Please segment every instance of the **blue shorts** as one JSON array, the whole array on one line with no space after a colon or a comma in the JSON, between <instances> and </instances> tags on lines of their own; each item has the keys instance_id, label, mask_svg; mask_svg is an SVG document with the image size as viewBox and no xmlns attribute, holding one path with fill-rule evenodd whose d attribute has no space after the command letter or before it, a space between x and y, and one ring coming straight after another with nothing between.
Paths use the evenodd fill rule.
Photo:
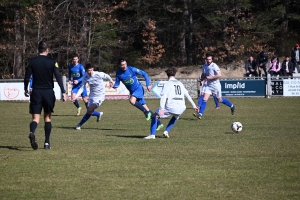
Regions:
<instances>
[{"instance_id":1,"label":"blue shorts","mask_svg":"<svg viewBox=\"0 0 300 200\"><path fill-rule=\"evenodd\" d=\"M73 93L77 94L80 88L80 87L77 86L72 88L72 93ZM81 94L82 97L86 97L87 95L86 85L85 87L84 85L83 92Z\"/></svg>"},{"instance_id":2,"label":"blue shorts","mask_svg":"<svg viewBox=\"0 0 300 200\"><path fill-rule=\"evenodd\" d=\"M146 102L144 98L144 90L141 84L136 90L131 92L131 96L132 96L136 97L137 101L143 105L147 103Z\"/></svg>"}]
</instances>

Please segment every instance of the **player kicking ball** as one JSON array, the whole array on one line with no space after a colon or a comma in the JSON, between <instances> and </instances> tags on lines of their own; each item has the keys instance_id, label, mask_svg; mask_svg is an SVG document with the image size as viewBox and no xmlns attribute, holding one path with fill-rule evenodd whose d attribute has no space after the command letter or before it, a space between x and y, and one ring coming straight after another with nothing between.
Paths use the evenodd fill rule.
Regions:
<instances>
[{"instance_id":1,"label":"player kicking ball","mask_svg":"<svg viewBox=\"0 0 300 200\"><path fill-rule=\"evenodd\" d=\"M87 111L85 115L84 115L82 119L76 127L77 130L80 130L82 125L92 116L96 115L97 117L97 123L100 119L101 115L103 115L103 112L99 112L94 109L96 109L102 104L105 99L105 86L103 83L103 79L107 79L110 83L110 87L112 87L114 83L113 82L112 78L107 74L102 72L94 71L92 64L87 64L85 68L86 68L86 72L83 77L82 82L82 84L78 92L74 98L71 98L73 102L77 100L83 89L86 84L87 83L88 83L90 88L90 92L88 100Z\"/></svg>"},{"instance_id":2,"label":"player kicking ball","mask_svg":"<svg viewBox=\"0 0 300 200\"><path fill-rule=\"evenodd\" d=\"M169 138L169 132L178 120L180 115L186 110L185 99L186 98L188 99L195 111L195 113L199 111L197 107L188 93L188 92L182 83L176 79L175 80L175 75L177 71L176 67L171 67L165 71L168 77L168 81L164 85L160 95L161 96L160 103L160 107L157 109L155 114L151 118L150 135L143 139L155 139L157 123L158 123L158 118L166 118L172 116L163 134L164 138Z\"/></svg>"}]
</instances>

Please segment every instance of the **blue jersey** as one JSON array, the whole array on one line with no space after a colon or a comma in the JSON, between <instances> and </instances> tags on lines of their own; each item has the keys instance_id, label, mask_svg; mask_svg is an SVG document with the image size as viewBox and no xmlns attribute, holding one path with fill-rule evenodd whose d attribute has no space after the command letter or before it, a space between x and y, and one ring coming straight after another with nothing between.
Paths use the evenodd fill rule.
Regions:
<instances>
[{"instance_id":1,"label":"blue jersey","mask_svg":"<svg viewBox=\"0 0 300 200\"><path fill-rule=\"evenodd\" d=\"M68 67L68 75L69 81L70 81L72 77L74 82L74 80L78 80L78 84L77 85L73 85L73 87L76 86L76 87L81 85L82 81L82 78L85 72L85 70L82 64L79 63L75 66L72 64L71 63Z\"/></svg>"},{"instance_id":2,"label":"blue jersey","mask_svg":"<svg viewBox=\"0 0 300 200\"><path fill-rule=\"evenodd\" d=\"M140 75L143 76L146 82L146 86L150 86L150 80L147 73L142 70L136 68L131 66L127 66L126 70L124 71L120 69L117 70L116 75L116 79L113 88L115 88L119 87L121 81L129 91L130 93L131 94L140 87L142 86L138 79L136 75Z\"/></svg>"}]
</instances>

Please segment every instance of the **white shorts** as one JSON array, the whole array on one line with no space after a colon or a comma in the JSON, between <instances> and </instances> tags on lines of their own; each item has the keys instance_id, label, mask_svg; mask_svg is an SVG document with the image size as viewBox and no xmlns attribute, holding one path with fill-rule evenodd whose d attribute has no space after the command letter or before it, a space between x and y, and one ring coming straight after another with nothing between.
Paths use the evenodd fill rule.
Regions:
<instances>
[{"instance_id":1,"label":"white shorts","mask_svg":"<svg viewBox=\"0 0 300 200\"><path fill-rule=\"evenodd\" d=\"M164 115L158 116L161 118L166 118L172 115L173 116L177 118L178 119L181 114L185 111L185 107L183 111L182 109L177 111L180 111L175 113L173 112L169 112L171 111L165 108L164 111ZM161 113L160 112L160 108L157 108L156 111L157 114Z\"/></svg>"},{"instance_id":2,"label":"white shorts","mask_svg":"<svg viewBox=\"0 0 300 200\"><path fill-rule=\"evenodd\" d=\"M98 107L103 103L104 99L103 97L89 97L88 102L88 107L92 104L94 104Z\"/></svg>"},{"instance_id":3,"label":"white shorts","mask_svg":"<svg viewBox=\"0 0 300 200\"><path fill-rule=\"evenodd\" d=\"M221 98L222 96L221 88L221 84L220 83L218 84L214 84L206 85L204 89L204 93L212 95L210 94L214 94L217 98Z\"/></svg>"}]
</instances>

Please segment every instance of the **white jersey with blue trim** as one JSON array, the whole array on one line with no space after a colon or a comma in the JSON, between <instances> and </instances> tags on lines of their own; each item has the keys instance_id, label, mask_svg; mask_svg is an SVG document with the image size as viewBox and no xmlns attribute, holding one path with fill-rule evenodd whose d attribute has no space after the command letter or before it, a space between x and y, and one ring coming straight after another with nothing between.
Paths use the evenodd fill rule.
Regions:
<instances>
[{"instance_id":1,"label":"white jersey with blue trim","mask_svg":"<svg viewBox=\"0 0 300 200\"><path fill-rule=\"evenodd\" d=\"M205 74L206 78L208 76L214 76L220 73L221 73L220 69L217 64L216 64L212 62L210 65L207 65L203 66L202 73ZM207 81L207 85L217 84L220 83L219 79L215 79L211 80L206 79Z\"/></svg>"}]
</instances>

